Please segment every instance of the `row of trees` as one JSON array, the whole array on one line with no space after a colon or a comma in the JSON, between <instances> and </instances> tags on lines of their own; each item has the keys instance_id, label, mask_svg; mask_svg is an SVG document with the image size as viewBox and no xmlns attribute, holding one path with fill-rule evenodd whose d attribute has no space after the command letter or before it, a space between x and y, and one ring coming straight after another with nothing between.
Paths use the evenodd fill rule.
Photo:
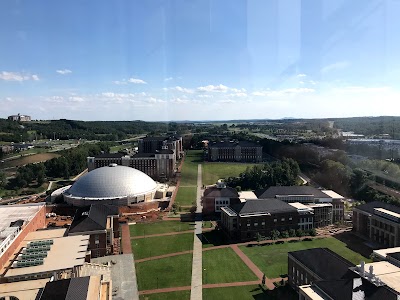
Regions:
<instances>
[{"instance_id":1,"label":"row of trees","mask_svg":"<svg viewBox=\"0 0 400 300\"><path fill-rule=\"evenodd\" d=\"M257 232L256 239L259 242L265 240L276 240L282 238L282 239L286 238L295 237L312 236L316 236L317 233L315 228L307 230L297 229L298 230L292 229L283 231L273 230L271 231L270 236L265 237L258 233Z\"/></svg>"},{"instance_id":2,"label":"row of trees","mask_svg":"<svg viewBox=\"0 0 400 300\"><path fill-rule=\"evenodd\" d=\"M279 185L296 185L298 182L298 176L300 172L299 164L292 159L283 159L282 161L278 161L261 165L256 165L251 168L249 167L237 177L229 177L226 181L227 185L233 187L239 187L244 190L254 190Z\"/></svg>"}]
</instances>

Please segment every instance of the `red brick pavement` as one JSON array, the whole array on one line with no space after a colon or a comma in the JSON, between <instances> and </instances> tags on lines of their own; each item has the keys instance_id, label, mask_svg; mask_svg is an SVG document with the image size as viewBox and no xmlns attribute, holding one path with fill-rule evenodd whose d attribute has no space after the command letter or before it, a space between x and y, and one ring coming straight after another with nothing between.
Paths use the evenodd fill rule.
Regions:
<instances>
[{"instance_id":1,"label":"red brick pavement","mask_svg":"<svg viewBox=\"0 0 400 300\"><path fill-rule=\"evenodd\" d=\"M129 225L127 224L122 224L121 227L121 236L122 240L121 245L121 249L123 254L127 254L132 253L131 245L130 240L130 234Z\"/></svg>"},{"instance_id":2,"label":"red brick pavement","mask_svg":"<svg viewBox=\"0 0 400 300\"><path fill-rule=\"evenodd\" d=\"M263 277L263 274L259 268L239 249L238 245L231 245L231 247L235 252L249 268L261 281ZM269 289L274 289L275 286L274 286L272 281L266 277L265 284L268 288Z\"/></svg>"}]
</instances>

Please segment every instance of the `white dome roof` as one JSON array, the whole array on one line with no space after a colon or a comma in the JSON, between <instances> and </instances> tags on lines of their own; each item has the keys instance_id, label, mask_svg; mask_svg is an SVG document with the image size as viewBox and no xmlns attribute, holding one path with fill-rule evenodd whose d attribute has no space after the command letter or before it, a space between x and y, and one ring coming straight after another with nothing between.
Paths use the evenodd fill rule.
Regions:
<instances>
[{"instance_id":1,"label":"white dome roof","mask_svg":"<svg viewBox=\"0 0 400 300\"><path fill-rule=\"evenodd\" d=\"M73 197L92 198L104 198L108 199L113 198L120 198L130 196L136 196L149 193L155 190L157 185L153 179L144 173L136 169L129 167L112 164L109 166L98 168L86 174L77 180L67 192L65 193Z\"/></svg>"}]
</instances>

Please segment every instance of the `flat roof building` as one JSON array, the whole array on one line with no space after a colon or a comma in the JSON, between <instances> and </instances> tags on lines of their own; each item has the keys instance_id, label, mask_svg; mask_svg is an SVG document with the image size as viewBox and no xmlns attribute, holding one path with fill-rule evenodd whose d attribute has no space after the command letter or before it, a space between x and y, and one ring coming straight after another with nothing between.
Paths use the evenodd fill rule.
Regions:
<instances>
[{"instance_id":1,"label":"flat roof building","mask_svg":"<svg viewBox=\"0 0 400 300\"><path fill-rule=\"evenodd\" d=\"M231 161L254 162L262 162L262 147L260 144L247 141L220 141L222 142L209 143L208 146L209 161Z\"/></svg>"},{"instance_id":2,"label":"flat roof building","mask_svg":"<svg viewBox=\"0 0 400 300\"><path fill-rule=\"evenodd\" d=\"M54 229L52 230L46 230L30 232L20 244L3 268L1 270L1 278L3 282L23 281L27 280L49 278L53 276L57 279L68 274L69 278L76 268L90 261L90 252L88 252L89 240L89 235L68 236L64 237L65 229Z\"/></svg>"}]
</instances>

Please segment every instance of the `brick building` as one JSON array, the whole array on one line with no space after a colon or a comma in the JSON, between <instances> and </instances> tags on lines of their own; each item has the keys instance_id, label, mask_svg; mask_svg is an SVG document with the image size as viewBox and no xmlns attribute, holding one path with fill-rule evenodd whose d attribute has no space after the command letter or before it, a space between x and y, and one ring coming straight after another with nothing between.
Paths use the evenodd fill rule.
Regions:
<instances>
[{"instance_id":1,"label":"brick building","mask_svg":"<svg viewBox=\"0 0 400 300\"><path fill-rule=\"evenodd\" d=\"M208 145L209 161L227 161L236 162L234 161L243 162L262 162L262 146L256 143L245 141L223 141L219 142L216 142Z\"/></svg>"},{"instance_id":2,"label":"brick building","mask_svg":"<svg viewBox=\"0 0 400 300\"><path fill-rule=\"evenodd\" d=\"M119 239L120 235L119 230L118 207L109 205L95 204L88 207L78 209L75 215L72 223L67 232L67 236L84 235L90 235L88 248L91 252L91 257L99 257L114 254L119 254L119 247L120 243Z\"/></svg>"},{"instance_id":3,"label":"brick building","mask_svg":"<svg viewBox=\"0 0 400 300\"><path fill-rule=\"evenodd\" d=\"M269 236L272 230L276 230L283 231L291 229L298 229L299 215L296 208L284 202L277 199L260 199L258 200L248 200L244 203L236 204L221 208L221 227L227 232L231 238L241 240L252 240L256 238L258 233L264 236Z\"/></svg>"},{"instance_id":4,"label":"brick building","mask_svg":"<svg viewBox=\"0 0 400 300\"><path fill-rule=\"evenodd\" d=\"M387 203L376 201L354 207L353 212L353 230L374 242L389 247L396 247L400 246L400 208L396 206Z\"/></svg>"},{"instance_id":5,"label":"brick building","mask_svg":"<svg viewBox=\"0 0 400 300\"><path fill-rule=\"evenodd\" d=\"M155 153L158 151L166 148L166 149L174 151L176 160L179 160L183 155L183 144L182 137L174 135L169 136L147 136L144 138L138 140L138 153Z\"/></svg>"},{"instance_id":6,"label":"brick building","mask_svg":"<svg viewBox=\"0 0 400 300\"><path fill-rule=\"evenodd\" d=\"M28 233L41 229L46 228L46 209L44 203L39 203L35 204L29 204L6 206L0 206L0 269L2 269L7 263L22 241L24 240Z\"/></svg>"},{"instance_id":7,"label":"brick building","mask_svg":"<svg viewBox=\"0 0 400 300\"><path fill-rule=\"evenodd\" d=\"M238 192L233 188L226 186L224 182L218 182L215 186L207 187L204 191L202 199L203 209L203 214L208 215L221 212L221 207L228 206L240 203L239 196Z\"/></svg>"},{"instance_id":8,"label":"brick building","mask_svg":"<svg viewBox=\"0 0 400 300\"><path fill-rule=\"evenodd\" d=\"M260 199L273 198L279 199L288 203L299 202L314 209L314 227L319 227L329 225L336 222L340 222L344 220L344 197L330 190L322 190L309 186L274 186L269 188L255 191L256 196Z\"/></svg>"}]
</instances>

